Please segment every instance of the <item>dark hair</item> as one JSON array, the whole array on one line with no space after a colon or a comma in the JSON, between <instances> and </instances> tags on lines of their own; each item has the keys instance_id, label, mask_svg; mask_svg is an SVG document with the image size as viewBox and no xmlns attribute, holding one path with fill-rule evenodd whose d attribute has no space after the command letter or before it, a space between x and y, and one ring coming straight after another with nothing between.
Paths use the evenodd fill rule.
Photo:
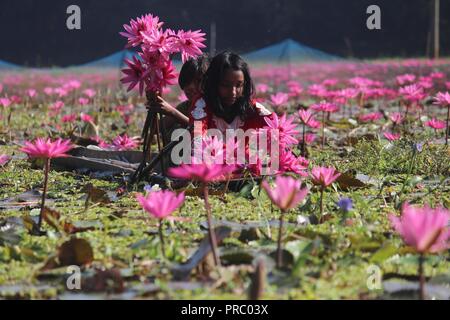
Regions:
<instances>
[{"instance_id":1,"label":"dark hair","mask_svg":"<svg viewBox=\"0 0 450 320\"><path fill-rule=\"evenodd\" d=\"M254 85L250 75L249 68L246 62L238 55L229 51L225 51L216 55L212 60L203 80L202 84L205 102L210 106L213 113L218 116L226 119L230 119L230 112L233 112L232 117L238 115L243 119L250 118L256 115L256 112L252 105L252 100L254 93ZM234 107L225 109L221 103L218 91L219 85L227 69L238 70L242 71L244 75L244 82L243 95L235 103Z\"/></svg>"},{"instance_id":2,"label":"dark hair","mask_svg":"<svg viewBox=\"0 0 450 320\"><path fill-rule=\"evenodd\" d=\"M209 62L210 60L208 54L204 54L194 59L192 58L186 61L181 68L178 80L178 83L181 89L183 89L195 80L201 81L209 66Z\"/></svg>"}]
</instances>

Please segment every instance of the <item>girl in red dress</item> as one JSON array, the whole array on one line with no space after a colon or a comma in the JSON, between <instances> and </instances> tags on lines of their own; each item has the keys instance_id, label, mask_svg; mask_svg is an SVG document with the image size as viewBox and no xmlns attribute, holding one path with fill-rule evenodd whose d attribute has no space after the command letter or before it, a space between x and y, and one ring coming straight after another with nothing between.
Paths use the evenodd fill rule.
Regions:
<instances>
[{"instance_id":1,"label":"girl in red dress","mask_svg":"<svg viewBox=\"0 0 450 320\"><path fill-rule=\"evenodd\" d=\"M212 60L203 80L203 95L196 99L192 105L188 114L190 125L197 121L201 121L203 134L209 129L218 129L225 135L225 129L240 129L244 130L261 128L267 124L263 119L272 113L259 103L254 100L254 86L247 63L238 55L231 52L225 51L215 56Z\"/></svg>"}]
</instances>

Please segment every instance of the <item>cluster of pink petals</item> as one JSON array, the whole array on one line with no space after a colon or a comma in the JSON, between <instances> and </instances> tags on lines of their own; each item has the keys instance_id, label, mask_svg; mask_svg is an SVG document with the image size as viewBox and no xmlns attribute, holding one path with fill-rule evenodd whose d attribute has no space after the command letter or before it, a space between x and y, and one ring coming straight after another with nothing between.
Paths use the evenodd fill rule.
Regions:
<instances>
[{"instance_id":1,"label":"cluster of pink petals","mask_svg":"<svg viewBox=\"0 0 450 320\"><path fill-rule=\"evenodd\" d=\"M305 143L308 145L312 144L315 140L316 139L316 135L313 133L308 133L306 134L305 135ZM301 134L299 137L299 141L302 142L303 140L303 138Z\"/></svg>"},{"instance_id":2,"label":"cluster of pink petals","mask_svg":"<svg viewBox=\"0 0 450 320\"><path fill-rule=\"evenodd\" d=\"M313 114L308 110L300 109L298 112L298 114L303 124L308 125L311 120L314 119Z\"/></svg>"},{"instance_id":3,"label":"cluster of pink petals","mask_svg":"<svg viewBox=\"0 0 450 320\"><path fill-rule=\"evenodd\" d=\"M7 155L3 154L0 154L0 166L3 166L8 163L11 159L11 157Z\"/></svg>"},{"instance_id":4,"label":"cluster of pink petals","mask_svg":"<svg viewBox=\"0 0 450 320\"><path fill-rule=\"evenodd\" d=\"M155 29L159 29L163 24L163 22L159 22L159 18L150 14L139 17L135 20L131 19L130 25L123 24L123 26L126 32L120 32L120 34L128 39L127 47L135 47L140 45L143 41L143 37L142 33Z\"/></svg>"},{"instance_id":5,"label":"cluster of pink petals","mask_svg":"<svg viewBox=\"0 0 450 320\"><path fill-rule=\"evenodd\" d=\"M62 122L65 123L70 123L74 122L77 118L77 115L75 114L67 114L69 115L64 115L61 119Z\"/></svg>"},{"instance_id":6,"label":"cluster of pink petals","mask_svg":"<svg viewBox=\"0 0 450 320\"><path fill-rule=\"evenodd\" d=\"M444 92L439 92L434 98L434 104L437 105L444 107L449 106L450 106L450 93L448 92L442 93Z\"/></svg>"},{"instance_id":7,"label":"cluster of pink petals","mask_svg":"<svg viewBox=\"0 0 450 320\"><path fill-rule=\"evenodd\" d=\"M416 84L412 84L401 88L399 89L399 93L407 100L411 102L418 102L422 100L426 97L426 95L423 90L423 86L420 86Z\"/></svg>"},{"instance_id":8,"label":"cluster of pink petals","mask_svg":"<svg viewBox=\"0 0 450 320\"><path fill-rule=\"evenodd\" d=\"M70 140L65 140L59 139L52 141L49 139L38 138L33 142L25 142L25 146L21 148L21 151L27 154L31 158L40 158L49 159L54 158L63 157L67 156L66 152L67 152L73 148Z\"/></svg>"},{"instance_id":9,"label":"cluster of pink petals","mask_svg":"<svg viewBox=\"0 0 450 320\"><path fill-rule=\"evenodd\" d=\"M424 125L432 128L436 130L438 130L446 128L446 122L434 118L430 120L429 120L424 123Z\"/></svg>"},{"instance_id":10,"label":"cluster of pink petals","mask_svg":"<svg viewBox=\"0 0 450 320\"><path fill-rule=\"evenodd\" d=\"M260 83L256 85L256 89L257 93L265 93L269 91L270 89L270 88L267 84L263 83Z\"/></svg>"},{"instance_id":11,"label":"cluster of pink petals","mask_svg":"<svg viewBox=\"0 0 450 320\"><path fill-rule=\"evenodd\" d=\"M346 89L342 89L337 92L337 96L345 99L346 100L352 99L356 98L359 92L356 89L352 88L344 88Z\"/></svg>"},{"instance_id":12,"label":"cluster of pink petals","mask_svg":"<svg viewBox=\"0 0 450 320\"><path fill-rule=\"evenodd\" d=\"M278 92L278 93L271 95L270 96L270 102L273 106L278 107L286 104L287 103L289 99L289 95L286 93L282 92Z\"/></svg>"},{"instance_id":13,"label":"cluster of pink petals","mask_svg":"<svg viewBox=\"0 0 450 320\"><path fill-rule=\"evenodd\" d=\"M82 113L80 115L80 119L84 122L89 122L93 123L94 121L93 117L88 114Z\"/></svg>"},{"instance_id":14,"label":"cluster of pink petals","mask_svg":"<svg viewBox=\"0 0 450 320\"><path fill-rule=\"evenodd\" d=\"M340 175L333 167L314 167L311 171L311 176L314 183L322 186L323 187L327 187L333 183Z\"/></svg>"},{"instance_id":15,"label":"cluster of pink petals","mask_svg":"<svg viewBox=\"0 0 450 320\"><path fill-rule=\"evenodd\" d=\"M395 124L398 125L402 123L404 119L404 117L401 113L397 112L392 112L389 116L390 120Z\"/></svg>"},{"instance_id":16,"label":"cluster of pink petals","mask_svg":"<svg viewBox=\"0 0 450 320\"><path fill-rule=\"evenodd\" d=\"M84 93L87 97L92 98L96 95L96 91L93 89L88 88L88 89L83 90L83 95Z\"/></svg>"},{"instance_id":17,"label":"cluster of pink petals","mask_svg":"<svg viewBox=\"0 0 450 320\"><path fill-rule=\"evenodd\" d=\"M304 200L308 192L308 188L301 188L301 181L290 177L277 176L275 180L275 187L272 189L266 180L262 182L262 187L264 188L272 202L282 210L285 211L296 207L300 202Z\"/></svg>"},{"instance_id":18,"label":"cluster of pink petals","mask_svg":"<svg viewBox=\"0 0 450 320\"><path fill-rule=\"evenodd\" d=\"M399 140L401 136L401 134L399 133L384 132L383 134L386 139L390 141L392 141Z\"/></svg>"},{"instance_id":19,"label":"cluster of pink petals","mask_svg":"<svg viewBox=\"0 0 450 320\"><path fill-rule=\"evenodd\" d=\"M27 95L31 98L33 98L37 95L37 91L34 89L28 89L26 92Z\"/></svg>"},{"instance_id":20,"label":"cluster of pink petals","mask_svg":"<svg viewBox=\"0 0 450 320\"><path fill-rule=\"evenodd\" d=\"M264 119L267 125L265 128L270 130L277 130L279 135L279 141L280 145L287 146L299 143L297 139L294 137L300 133L296 128L297 127L292 116L288 117L285 113L280 117L274 113L273 113L271 117L265 117Z\"/></svg>"},{"instance_id":21,"label":"cluster of pink petals","mask_svg":"<svg viewBox=\"0 0 450 320\"><path fill-rule=\"evenodd\" d=\"M309 175L306 171L309 165L309 161L301 156L297 157L289 150L286 150L283 148L280 153L279 158L279 168L278 173L292 172L301 176L307 177Z\"/></svg>"},{"instance_id":22,"label":"cluster of pink petals","mask_svg":"<svg viewBox=\"0 0 450 320\"><path fill-rule=\"evenodd\" d=\"M287 84L289 91L288 95L291 97L298 97L303 91L303 89L300 84L296 81L289 81Z\"/></svg>"},{"instance_id":23,"label":"cluster of pink petals","mask_svg":"<svg viewBox=\"0 0 450 320\"><path fill-rule=\"evenodd\" d=\"M370 113L363 115L359 116L359 120L362 122L373 122L378 120L382 118L383 115L379 112L372 112L374 113Z\"/></svg>"},{"instance_id":24,"label":"cluster of pink petals","mask_svg":"<svg viewBox=\"0 0 450 320\"><path fill-rule=\"evenodd\" d=\"M7 107L9 107L10 106L12 102L9 98L5 97L4 98L0 98L0 105L1 105L6 108Z\"/></svg>"},{"instance_id":25,"label":"cluster of pink petals","mask_svg":"<svg viewBox=\"0 0 450 320\"><path fill-rule=\"evenodd\" d=\"M78 99L78 103L83 106L86 105L90 104L89 103L89 99L88 98L84 98L82 97Z\"/></svg>"},{"instance_id":26,"label":"cluster of pink petals","mask_svg":"<svg viewBox=\"0 0 450 320\"><path fill-rule=\"evenodd\" d=\"M135 149L138 145L137 141L134 139L127 136L127 134L123 134L125 135L120 135L113 139L111 147L119 151L125 151Z\"/></svg>"},{"instance_id":27,"label":"cluster of pink petals","mask_svg":"<svg viewBox=\"0 0 450 320\"><path fill-rule=\"evenodd\" d=\"M315 96L319 98L324 98L328 96L328 90L322 85L314 84L310 86L309 85L308 92L311 96Z\"/></svg>"},{"instance_id":28,"label":"cluster of pink petals","mask_svg":"<svg viewBox=\"0 0 450 320\"><path fill-rule=\"evenodd\" d=\"M237 168L233 165L210 164L202 163L200 164L181 164L180 166L171 168L168 171L169 175L176 178L191 180L195 181L208 182L226 180L232 173Z\"/></svg>"},{"instance_id":29,"label":"cluster of pink petals","mask_svg":"<svg viewBox=\"0 0 450 320\"><path fill-rule=\"evenodd\" d=\"M180 30L176 32L170 29L162 30L163 23L159 21L159 17L148 14L135 20L131 20L129 25L124 25L125 32L119 33L128 39L128 47L133 47L140 46L141 50L138 54L139 58L135 56L131 59L126 59L127 68L121 70L126 76L120 80L123 84L129 84L128 92L138 85L140 96L144 91L161 92L168 85L175 84L177 75L170 56L175 53L181 53L183 62L196 57L202 53L201 49L204 48L205 34L199 30L193 31L190 30L186 31Z\"/></svg>"},{"instance_id":30,"label":"cluster of pink petals","mask_svg":"<svg viewBox=\"0 0 450 320\"><path fill-rule=\"evenodd\" d=\"M184 203L185 197L184 192L177 195L173 192L168 190L161 190L159 191L151 191L145 196L141 194L137 194L136 197L142 208L154 217L158 219L164 219L170 215Z\"/></svg>"},{"instance_id":31,"label":"cluster of pink petals","mask_svg":"<svg viewBox=\"0 0 450 320\"><path fill-rule=\"evenodd\" d=\"M322 102L315 104L311 105L311 107L310 108L316 111L321 112L327 112L331 113L339 111L339 107L336 104L323 101Z\"/></svg>"},{"instance_id":32,"label":"cluster of pink petals","mask_svg":"<svg viewBox=\"0 0 450 320\"><path fill-rule=\"evenodd\" d=\"M54 112L59 112L64 106L64 102L60 100L57 101L51 105L49 107L50 110Z\"/></svg>"},{"instance_id":33,"label":"cluster of pink petals","mask_svg":"<svg viewBox=\"0 0 450 320\"><path fill-rule=\"evenodd\" d=\"M412 206L407 203L405 203L402 208L402 215L400 219L394 215L390 215L390 220L394 228L401 236L406 244L414 248L417 252L421 253L432 252L432 253L442 251L449 248L450 231L449 228L450 211L444 208L439 208L433 209L425 205L423 208Z\"/></svg>"},{"instance_id":34,"label":"cluster of pink petals","mask_svg":"<svg viewBox=\"0 0 450 320\"><path fill-rule=\"evenodd\" d=\"M139 92L142 96L145 87L147 91L162 91L164 87L175 83L177 75L176 76L175 68L168 56L163 55L158 52L151 52L145 49L139 55L140 59L135 56L131 59L133 60L126 59L125 62L128 66L128 68L121 70L126 76L120 80L123 84L129 83L128 92L138 85Z\"/></svg>"},{"instance_id":35,"label":"cluster of pink petals","mask_svg":"<svg viewBox=\"0 0 450 320\"><path fill-rule=\"evenodd\" d=\"M408 83L413 83L415 81L416 77L414 74L404 74L396 77L397 83L400 85L404 85Z\"/></svg>"},{"instance_id":36,"label":"cluster of pink petals","mask_svg":"<svg viewBox=\"0 0 450 320\"><path fill-rule=\"evenodd\" d=\"M176 50L181 52L183 62L187 61L190 58L194 58L202 54L201 48L203 48L206 46L202 43L205 41L205 34L199 30L193 31L190 30L186 31L180 30L177 34L178 39L175 43Z\"/></svg>"},{"instance_id":37,"label":"cluster of pink petals","mask_svg":"<svg viewBox=\"0 0 450 320\"><path fill-rule=\"evenodd\" d=\"M381 82L373 80L368 78L360 77L354 77L349 80L349 83L356 86L360 88L375 87L381 87L383 84Z\"/></svg>"}]
</instances>

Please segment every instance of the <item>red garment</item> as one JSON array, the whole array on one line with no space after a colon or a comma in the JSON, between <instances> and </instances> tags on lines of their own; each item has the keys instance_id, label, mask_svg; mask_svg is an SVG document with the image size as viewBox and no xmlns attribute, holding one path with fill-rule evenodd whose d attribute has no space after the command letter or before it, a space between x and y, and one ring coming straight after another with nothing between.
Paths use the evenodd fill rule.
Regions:
<instances>
[{"instance_id":1,"label":"red garment","mask_svg":"<svg viewBox=\"0 0 450 320\"><path fill-rule=\"evenodd\" d=\"M273 114L261 104L253 100L252 103L253 107L257 109L256 116L249 119L243 120L238 116L230 123L228 123L223 119L214 115L210 108L200 96L191 106L188 113L190 124L194 124L195 121L201 121L201 125L202 135L205 135L208 129L219 129L225 136L225 129L240 129L244 130L261 128L266 125L264 118ZM196 126L195 128L200 128Z\"/></svg>"}]
</instances>

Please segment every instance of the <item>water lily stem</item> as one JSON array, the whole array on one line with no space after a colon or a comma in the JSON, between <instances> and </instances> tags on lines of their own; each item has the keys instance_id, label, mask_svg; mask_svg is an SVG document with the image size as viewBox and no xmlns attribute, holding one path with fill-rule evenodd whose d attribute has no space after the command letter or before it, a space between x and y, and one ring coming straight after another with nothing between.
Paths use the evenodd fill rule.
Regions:
<instances>
[{"instance_id":1,"label":"water lily stem","mask_svg":"<svg viewBox=\"0 0 450 320\"><path fill-rule=\"evenodd\" d=\"M44 173L45 177L44 178L44 182L42 198L41 207L38 223L38 231L42 230L41 229L43 215L45 206L45 202L47 190L48 178L50 163L50 158L46 158L45 161Z\"/></svg>"},{"instance_id":2,"label":"water lily stem","mask_svg":"<svg viewBox=\"0 0 450 320\"><path fill-rule=\"evenodd\" d=\"M324 189L322 186L320 192L321 192L320 199L320 212L319 223L322 223L323 217L323 199Z\"/></svg>"},{"instance_id":3,"label":"water lily stem","mask_svg":"<svg viewBox=\"0 0 450 320\"><path fill-rule=\"evenodd\" d=\"M160 241L161 247L161 251L164 258L166 257L165 247L163 235L163 229L162 231L163 225L163 221L161 218L159 222L159 227L158 229Z\"/></svg>"},{"instance_id":4,"label":"water lily stem","mask_svg":"<svg viewBox=\"0 0 450 320\"><path fill-rule=\"evenodd\" d=\"M419 294L420 300L425 300L425 280L423 264L424 264L424 255L422 252L419 256L419 267L418 271L419 275Z\"/></svg>"},{"instance_id":5,"label":"water lily stem","mask_svg":"<svg viewBox=\"0 0 450 320\"><path fill-rule=\"evenodd\" d=\"M325 121L325 113L323 110L322 115L322 130L321 134L322 133L321 146L322 150L324 147L325 137L324 133Z\"/></svg>"},{"instance_id":6,"label":"water lily stem","mask_svg":"<svg viewBox=\"0 0 450 320\"><path fill-rule=\"evenodd\" d=\"M446 129L446 140L445 145L448 145L449 128L449 124L450 112L450 105L448 105L447 108L447 112Z\"/></svg>"},{"instance_id":7,"label":"water lily stem","mask_svg":"<svg viewBox=\"0 0 450 320\"><path fill-rule=\"evenodd\" d=\"M209 234L210 242L212 249L214 259L216 266L220 266L221 264L220 259L218 253L217 245L217 241L215 236L215 232L213 227L211 215L211 210L210 205L208 199L208 187L206 183L204 183L203 186L203 191L204 197L205 207L207 214L208 230Z\"/></svg>"},{"instance_id":8,"label":"water lily stem","mask_svg":"<svg viewBox=\"0 0 450 320\"><path fill-rule=\"evenodd\" d=\"M279 229L277 243L277 268L281 268L282 266L282 250L281 246L283 229L283 224L284 210L282 210L280 214L279 225Z\"/></svg>"},{"instance_id":9,"label":"water lily stem","mask_svg":"<svg viewBox=\"0 0 450 320\"><path fill-rule=\"evenodd\" d=\"M306 131L305 127L305 123L303 123L302 141L301 152L302 157L305 157L305 148L306 144L305 139L305 131Z\"/></svg>"}]
</instances>

